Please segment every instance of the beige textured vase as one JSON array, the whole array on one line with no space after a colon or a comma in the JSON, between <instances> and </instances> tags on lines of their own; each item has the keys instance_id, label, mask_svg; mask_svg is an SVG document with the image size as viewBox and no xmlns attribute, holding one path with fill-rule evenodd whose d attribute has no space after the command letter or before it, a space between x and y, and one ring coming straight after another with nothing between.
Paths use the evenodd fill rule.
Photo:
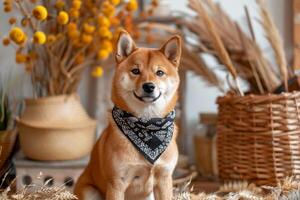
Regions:
<instances>
[{"instance_id":1,"label":"beige textured vase","mask_svg":"<svg viewBox=\"0 0 300 200\"><path fill-rule=\"evenodd\" d=\"M89 154L93 146L95 139L95 135L96 121L90 118L82 106L78 95L73 94L71 95L65 95L25 100L25 110L22 116L17 120L17 124L20 134L21 149L26 156L32 159L47 161L58 160L66 160L77 159Z\"/></svg>"}]
</instances>

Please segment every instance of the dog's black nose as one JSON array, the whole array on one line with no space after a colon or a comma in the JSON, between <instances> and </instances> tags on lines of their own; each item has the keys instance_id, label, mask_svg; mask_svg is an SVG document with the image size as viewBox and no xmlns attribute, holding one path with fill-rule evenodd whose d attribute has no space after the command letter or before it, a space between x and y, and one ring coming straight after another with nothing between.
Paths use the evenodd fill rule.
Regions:
<instances>
[{"instance_id":1,"label":"dog's black nose","mask_svg":"<svg viewBox=\"0 0 300 200\"><path fill-rule=\"evenodd\" d=\"M149 82L148 83L144 83L142 87L143 87L143 90L147 93L152 93L154 91L155 87L155 85L153 83Z\"/></svg>"}]
</instances>

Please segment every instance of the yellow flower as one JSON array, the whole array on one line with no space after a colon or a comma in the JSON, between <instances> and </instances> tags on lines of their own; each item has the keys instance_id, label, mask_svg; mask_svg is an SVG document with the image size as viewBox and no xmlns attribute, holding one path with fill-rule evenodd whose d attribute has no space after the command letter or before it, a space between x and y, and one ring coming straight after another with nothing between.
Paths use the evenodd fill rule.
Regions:
<instances>
[{"instance_id":1,"label":"yellow flower","mask_svg":"<svg viewBox=\"0 0 300 200\"><path fill-rule=\"evenodd\" d=\"M84 23L83 28L84 32L90 34L92 34L95 30L95 26L89 25L88 23Z\"/></svg>"},{"instance_id":2,"label":"yellow flower","mask_svg":"<svg viewBox=\"0 0 300 200\"><path fill-rule=\"evenodd\" d=\"M129 11L133 11L137 10L138 6L138 4L136 0L129 0L129 2L127 4L126 9Z\"/></svg>"},{"instance_id":3,"label":"yellow flower","mask_svg":"<svg viewBox=\"0 0 300 200\"><path fill-rule=\"evenodd\" d=\"M102 15L99 15L97 21L98 19L98 23L100 27L110 27L110 20L106 17Z\"/></svg>"},{"instance_id":4,"label":"yellow flower","mask_svg":"<svg viewBox=\"0 0 300 200\"><path fill-rule=\"evenodd\" d=\"M25 42L26 40L26 36L22 29L21 29L17 27L16 27L12 29L9 34L10 39L16 43L17 44L21 44Z\"/></svg>"},{"instance_id":5,"label":"yellow flower","mask_svg":"<svg viewBox=\"0 0 300 200\"><path fill-rule=\"evenodd\" d=\"M22 63L26 62L27 58L27 56L23 54L19 53L17 53L15 59L17 64L18 62L19 64Z\"/></svg>"},{"instance_id":6,"label":"yellow flower","mask_svg":"<svg viewBox=\"0 0 300 200\"><path fill-rule=\"evenodd\" d=\"M64 11L60 11L57 17L57 22L62 25L64 25L68 23L69 21L69 17L68 13Z\"/></svg>"},{"instance_id":7,"label":"yellow flower","mask_svg":"<svg viewBox=\"0 0 300 200\"><path fill-rule=\"evenodd\" d=\"M115 7L112 5L107 1L105 1L104 3L103 1L101 12L102 10L102 12L105 16L110 17L114 15L115 11Z\"/></svg>"},{"instance_id":8,"label":"yellow flower","mask_svg":"<svg viewBox=\"0 0 300 200\"><path fill-rule=\"evenodd\" d=\"M2 40L2 44L5 46L8 46L10 43L10 39L9 38L5 38Z\"/></svg>"},{"instance_id":9,"label":"yellow flower","mask_svg":"<svg viewBox=\"0 0 300 200\"><path fill-rule=\"evenodd\" d=\"M101 60L103 60L107 59L110 53L108 50L104 49L100 49L97 54L97 58Z\"/></svg>"},{"instance_id":10,"label":"yellow flower","mask_svg":"<svg viewBox=\"0 0 300 200\"><path fill-rule=\"evenodd\" d=\"M98 77L104 76L103 75L103 68L101 66L98 66L94 67L94 68L91 73L92 76L97 78Z\"/></svg>"},{"instance_id":11,"label":"yellow flower","mask_svg":"<svg viewBox=\"0 0 300 200\"><path fill-rule=\"evenodd\" d=\"M92 42L93 38L93 36L88 34L82 34L81 39L83 43L88 44Z\"/></svg>"},{"instance_id":12,"label":"yellow flower","mask_svg":"<svg viewBox=\"0 0 300 200\"><path fill-rule=\"evenodd\" d=\"M110 0L110 3L116 6L120 3L120 0Z\"/></svg>"},{"instance_id":13,"label":"yellow flower","mask_svg":"<svg viewBox=\"0 0 300 200\"><path fill-rule=\"evenodd\" d=\"M100 27L98 31L98 32L100 36L100 37L105 38L111 39L112 38L112 34L110 30L106 27Z\"/></svg>"},{"instance_id":14,"label":"yellow flower","mask_svg":"<svg viewBox=\"0 0 300 200\"><path fill-rule=\"evenodd\" d=\"M106 51L112 52L113 48L112 42L110 40L104 39L106 40L102 40L100 44L100 48L103 49L108 50Z\"/></svg>"},{"instance_id":15,"label":"yellow flower","mask_svg":"<svg viewBox=\"0 0 300 200\"><path fill-rule=\"evenodd\" d=\"M33 41L38 44L44 44L46 41L46 37L45 33L41 31L36 31L38 32L35 32L33 37Z\"/></svg>"},{"instance_id":16,"label":"yellow flower","mask_svg":"<svg viewBox=\"0 0 300 200\"><path fill-rule=\"evenodd\" d=\"M68 31L68 36L70 39L74 39L79 37L80 34L78 30L72 30Z\"/></svg>"},{"instance_id":17,"label":"yellow flower","mask_svg":"<svg viewBox=\"0 0 300 200\"><path fill-rule=\"evenodd\" d=\"M120 21L118 17L111 17L110 19L110 23L114 26L119 26L120 25Z\"/></svg>"},{"instance_id":18,"label":"yellow flower","mask_svg":"<svg viewBox=\"0 0 300 200\"><path fill-rule=\"evenodd\" d=\"M71 8L69 12L70 16L76 18L78 18L80 14L78 10L73 8Z\"/></svg>"},{"instance_id":19,"label":"yellow flower","mask_svg":"<svg viewBox=\"0 0 300 200\"><path fill-rule=\"evenodd\" d=\"M6 12L10 12L12 10L12 6L11 5L8 5L4 6L4 11Z\"/></svg>"},{"instance_id":20,"label":"yellow flower","mask_svg":"<svg viewBox=\"0 0 300 200\"><path fill-rule=\"evenodd\" d=\"M77 24L73 22L70 22L67 26L68 31L73 31L77 30Z\"/></svg>"},{"instance_id":21,"label":"yellow flower","mask_svg":"<svg viewBox=\"0 0 300 200\"><path fill-rule=\"evenodd\" d=\"M15 17L11 17L9 20L9 24L13 25L14 24L16 23L16 18Z\"/></svg>"},{"instance_id":22,"label":"yellow flower","mask_svg":"<svg viewBox=\"0 0 300 200\"><path fill-rule=\"evenodd\" d=\"M32 12L33 16L38 20L44 20L46 19L48 15L48 11L47 10L44 6L40 5L39 5L35 7Z\"/></svg>"},{"instance_id":23,"label":"yellow flower","mask_svg":"<svg viewBox=\"0 0 300 200\"><path fill-rule=\"evenodd\" d=\"M56 37L55 35L51 34L49 35L48 35L47 39L47 43L51 43L55 42L57 38Z\"/></svg>"},{"instance_id":24,"label":"yellow flower","mask_svg":"<svg viewBox=\"0 0 300 200\"><path fill-rule=\"evenodd\" d=\"M65 2L62 0L57 0L55 4L55 7L58 9L63 9L64 5L65 7Z\"/></svg>"},{"instance_id":25,"label":"yellow flower","mask_svg":"<svg viewBox=\"0 0 300 200\"><path fill-rule=\"evenodd\" d=\"M72 2L72 6L73 8L78 10L79 9L81 8L81 4L82 4L81 0L73 0Z\"/></svg>"},{"instance_id":26,"label":"yellow flower","mask_svg":"<svg viewBox=\"0 0 300 200\"><path fill-rule=\"evenodd\" d=\"M25 17L21 20L21 24L24 28L25 27L28 25L29 21L29 19Z\"/></svg>"}]
</instances>

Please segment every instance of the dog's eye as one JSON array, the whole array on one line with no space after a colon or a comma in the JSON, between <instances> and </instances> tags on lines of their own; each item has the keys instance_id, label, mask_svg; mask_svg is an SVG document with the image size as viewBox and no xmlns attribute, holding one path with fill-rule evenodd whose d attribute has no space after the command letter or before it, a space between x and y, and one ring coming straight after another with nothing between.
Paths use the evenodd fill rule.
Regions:
<instances>
[{"instance_id":1,"label":"dog's eye","mask_svg":"<svg viewBox=\"0 0 300 200\"><path fill-rule=\"evenodd\" d=\"M136 75L140 74L140 70L137 68L133 69L130 71L135 75Z\"/></svg>"},{"instance_id":2,"label":"dog's eye","mask_svg":"<svg viewBox=\"0 0 300 200\"><path fill-rule=\"evenodd\" d=\"M158 70L156 73L157 76L161 77L166 73L161 70Z\"/></svg>"}]
</instances>

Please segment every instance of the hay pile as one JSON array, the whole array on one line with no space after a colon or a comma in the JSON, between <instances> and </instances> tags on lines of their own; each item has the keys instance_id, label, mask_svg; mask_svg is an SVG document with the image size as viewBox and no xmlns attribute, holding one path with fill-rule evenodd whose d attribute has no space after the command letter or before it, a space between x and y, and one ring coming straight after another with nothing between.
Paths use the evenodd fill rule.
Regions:
<instances>
[{"instance_id":1,"label":"hay pile","mask_svg":"<svg viewBox=\"0 0 300 200\"><path fill-rule=\"evenodd\" d=\"M275 187L268 186L258 187L253 184L249 184L245 181L241 182L232 182L224 184L218 191L212 194L208 194L202 193L197 194L193 193L193 189L190 182L180 187L174 189L174 196L173 200L300 200L300 182L296 181L293 177L289 177L280 183ZM66 190L64 186L58 187L52 187L32 185L27 187L22 190L15 193L12 193L9 187L0 194L0 200L67 200L73 200L77 199L75 195Z\"/></svg>"},{"instance_id":2,"label":"hay pile","mask_svg":"<svg viewBox=\"0 0 300 200\"><path fill-rule=\"evenodd\" d=\"M62 186L60 187L48 187L45 185L40 186L36 185L32 185L27 187L22 190L18 191L15 193L11 192L11 187L9 187L0 193L0 200L74 200L78 198L73 194L66 190L66 188Z\"/></svg>"},{"instance_id":3,"label":"hay pile","mask_svg":"<svg viewBox=\"0 0 300 200\"><path fill-rule=\"evenodd\" d=\"M300 200L300 182L295 180L293 177L289 177L280 183L276 187L266 186L258 187L253 184L249 184L245 181L241 182L232 182L225 184L215 193L211 194L207 194L203 193L197 194L192 193L188 186L186 185L181 189L175 189L175 195L174 200Z\"/></svg>"}]
</instances>

